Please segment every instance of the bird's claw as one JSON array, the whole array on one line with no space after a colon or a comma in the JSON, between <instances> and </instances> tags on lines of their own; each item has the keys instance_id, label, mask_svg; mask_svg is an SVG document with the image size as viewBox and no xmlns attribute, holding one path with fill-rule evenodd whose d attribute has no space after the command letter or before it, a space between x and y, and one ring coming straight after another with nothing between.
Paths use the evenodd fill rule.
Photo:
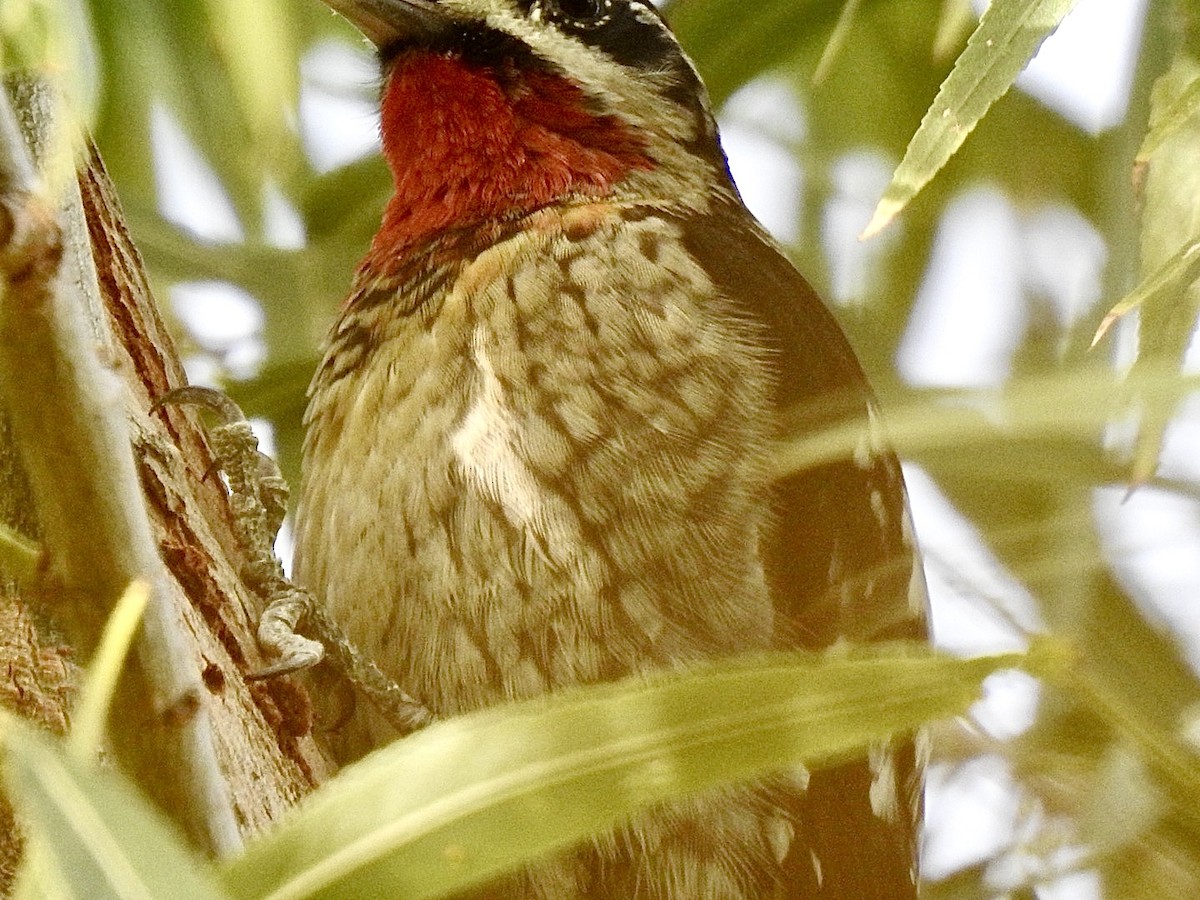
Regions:
<instances>
[{"instance_id":1,"label":"bird's claw","mask_svg":"<svg viewBox=\"0 0 1200 900\"><path fill-rule=\"evenodd\" d=\"M259 645L271 656L276 658L276 662L247 676L249 680L262 680L299 671L317 664L325 657L325 646L319 641L305 637L297 632L298 623L312 610L312 599L306 592L290 584L290 589L273 598L260 617L257 634Z\"/></svg>"},{"instance_id":2,"label":"bird's claw","mask_svg":"<svg viewBox=\"0 0 1200 900\"><path fill-rule=\"evenodd\" d=\"M172 404L200 406L214 415L219 423L207 430L217 466L225 476L235 520L247 557L242 577L266 605L258 623L257 640L273 663L246 676L247 680L260 681L300 671L316 664L328 654L390 723L402 734L414 731L433 721L433 712L405 692L353 646L338 626L318 611L310 594L287 579L273 544L287 510L288 487L273 459L259 451L257 439L240 407L226 395L212 388L188 386L171 391L155 402L153 409ZM302 619L321 640L310 639L296 632Z\"/></svg>"},{"instance_id":3,"label":"bird's claw","mask_svg":"<svg viewBox=\"0 0 1200 900\"><path fill-rule=\"evenodd\" d=\"M169 392L155 402L154 409L171 404L199 406L216 416L217 423L207 430L217 466L227 481L234 519L247 559L242 574L249 587L267 604L259 622L257 637L262 650L278 661L247 676L252 680L261 680L304 669L322 660L325 650L321 643L296 633L299 623L313 609L311 596L286 578L281 562L274 552L274 542L287 511L288 486L274 461L258 449L258 441L239 406L222 392L201 386L186 386Z\"/></svg>"}]
</instances>

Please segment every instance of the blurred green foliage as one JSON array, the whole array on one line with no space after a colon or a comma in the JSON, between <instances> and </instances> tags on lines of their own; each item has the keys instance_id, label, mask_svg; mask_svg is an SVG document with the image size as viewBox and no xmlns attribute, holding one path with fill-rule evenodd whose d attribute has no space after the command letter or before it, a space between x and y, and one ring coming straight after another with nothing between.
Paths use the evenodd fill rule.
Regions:
<instances>
[{"instance_id":1,"label":"blurred green foliage","mask_svg":"<svg viewBox=\"0 0 1200 900\"><path fill-rule=\"evenodd\" d=\"M30 848L16 890L17 898L72 897L166 900L182 897L270 900L394 896L415 900L459 895L462 890L613 825L656 801L798 763L815 767L861 753L870 741L967 708L989 673L1023 663L1052 668L1061 651L1047 645L1026 658L1014 654L963 660L902 644L827 655L783 653L712 664L689 672L590 687L443 720L348 767L307 797L271 832L251 840L244 852L218 867L197 858L168 823L119 772L101 770L77 740L55 741L0 709L4 785L22 812Z\"/></svg>"}]
</instances>

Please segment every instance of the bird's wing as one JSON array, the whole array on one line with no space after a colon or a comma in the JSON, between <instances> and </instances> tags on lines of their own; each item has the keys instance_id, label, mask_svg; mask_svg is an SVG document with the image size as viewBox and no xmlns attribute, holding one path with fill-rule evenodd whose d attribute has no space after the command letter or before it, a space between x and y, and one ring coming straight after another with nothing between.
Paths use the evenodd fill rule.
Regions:
<instances>
[{"instance_id":1,"label":"bird's wing","mask_svg":"<svg viewBox=\"0 0 1200 900\"><path fill-rule=\"evenodd\" d=\"M777 370L776 397L783 441L795 440L832 425L854 423L862 426L861 445L844 457L780 476L775 489L776 521L764 547L765 566L777 613L779 644L817 649L841 640L858 641L926 637L926 602L924 582L908 516L907 499L898 460L874 433L872 396L863 372L836 320L782 252L743 211L731 209L730 216L685 222L684 240L721 291L764 331ZM911 874L921 813L922 768L911 739L876 748L870 756L813 774L805 795L792 803L799 821L788 864L796 875L785 897L813 896L878 900L916 896ZM739 216L744 225L731 239L729 220ZM821 886L812 894L813 876Z\"/></svg>"}]
</instances>

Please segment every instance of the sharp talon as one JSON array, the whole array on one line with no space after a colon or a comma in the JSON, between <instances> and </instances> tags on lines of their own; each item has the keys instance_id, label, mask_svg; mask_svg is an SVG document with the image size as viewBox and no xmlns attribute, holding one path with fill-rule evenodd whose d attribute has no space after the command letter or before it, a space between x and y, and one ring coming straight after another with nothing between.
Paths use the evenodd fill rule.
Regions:
<instances>
[{"instance_id":1,"label":"sharp talon","mask_svg":"<svg viewBox=\"0 0 1200 900\"><path fill-rule=\"evenodd\" d=\"M259 670L247 673L243 676L246 682L254 682L268 680L285 675L290 674L298 670L292 663L279 663Z\"/></svg>"},{"instance_id":2,"label":"sharp talon","mask_svg":"<svg viewBox=\"0 0 1200 900\"><path fill-rule=\"evenodd\" d=\"M324 658L324 646L294 632L311 603L309 597L289 583L272 545L286 513L288 489L274 461L260 451L249 422L236 403L219 390L191 385L168 391L153 403L155 411L169 405L198 405L220 421L206 430L214 455L214 466L204 474L207 479L215 470L224 474L229 492L231 508L247 557L242 575L247 585L267 604L259 623L259 643L277 662L245 677L251 681L268 679L310 667Z\"/></svg>"},{"instance_id":3,"label":"sharp talon","mask_svg":"<svg viewBox=\"0 0 1200 900\"><path fill-rule=\"evenodd\" d=\"M323 654L323 648L321 653L315 656L297 655L245 675L245 680L251 682L267 680L286 675L295 673L311 667L321 661Z\"/></svg>"},{"instance_id":4,"label":"sharp talon","mask_svg":"<svg viewBox=\"0 0 1200 900\"><path fill-rule=\"evenodd\" d=\"M336 626L314 610L310 595L287 579L272 546L287 509L288 487L272 458L261 453L248 421L237 404L220 391L200 386L186 386L166 392L151 405L154 411L169 405L197 405L215 416L220 423L206 430L215 456L213 469L224 473L237 526L249 557L242 573L246 584L267 604L259 620L258 643L276 662L244 676L247 681L258 682L301 671L323 660L328 643L332 658L401 734L415 731L433 720L432 712L389 680L374 664L362 657ZM296 629L306 617L324 643L301 636Z\"/></svg>"},{"instance_id":5,"label":"sharp talon","mask_svg":"<svg viewBox=\"0 0 1200 900\"><path fill-rule=\"evenodd\" d=\"M244 414L238 405L225 394L217 389L194 385L186 385L167 392L153 402L151 406L151 413L169 405L197 405L216 415L224 425L245 420Z\"/></svg>"},{"instance_id":6,"label":"sharp talon","mask_svg":"<svg viewBox=\"0 0 1200 900\"><path fill-rule=\"evenodd\" d=\"M287 624L287 633L283 634L276 628L273 635L263 633L263 623L268 621L274 611L270 606L260 622L259 644L269 648L280 655L278 661L246 676L247 680L254 681L267 679L296 672L314 666L325 657L325 646L319 642L295 633L293 624ZM268 632L273 630L268 626Z\"/></svg>"}]
</instances>

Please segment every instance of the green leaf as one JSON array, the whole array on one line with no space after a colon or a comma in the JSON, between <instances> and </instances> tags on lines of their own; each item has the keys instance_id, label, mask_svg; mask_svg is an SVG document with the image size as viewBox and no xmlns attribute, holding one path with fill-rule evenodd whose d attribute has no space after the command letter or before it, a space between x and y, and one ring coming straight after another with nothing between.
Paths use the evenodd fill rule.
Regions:
<instances>
[{"instance_id":1,"label":"green leaf","mask_svg":"<svg viewBox=\"0 0 1200 900\"><path fill-rule=\"evenodd\" d=\"M82 0L6 0L0 7L0 71L29 70L51 79L57 88L64 91L69 100L66 108L89 124L95 112L95 85L98 75L88 19L81 7Z\"/></svg>"},{"instance_id":2,"label":"green leaf","mask_svg":"<svg viewBox=\"0 0 1200 900\"><path fill-rule=\"evenodd\" d=\"M212 31L234 93L255 137L255 144L267 164L282 162L271 158L271 150L288 144L290 136L286 119L295 104L298 91L297 77L299 54L293 41L295 34L288 15L288 5L280 0L256 0L250 4L242 0L206 0Z\"/></svg>"},{"instance_id":3,"label":"green leaf","mask_svg":"<svg viewBox=\"0 0 1200 900\"><path fill-rule=\"evenodd\" d=\"M715 664L687 674L594 687L444 721L375 753L347 769L303 802L297 814L226 867L226 888L239 897L299 898L403 896L409 900L447 895L611 827L638 810L671 797L797 763L818 764L844 758L875 740L963 710L977 697L982 679L997 669L1019 664L1019 655L959 661L924 648L900 645L837 655L780 654Z\"/></svg>"},{"instance_id":4,"label":"green leaf","mask_svg":"<svg viewBox=\"0 0 1200 900\"><path fill-rule=\"evenodd\" d=\"M62 60L56 58L55 37L63 33L62 23L59 19L60 8L31 0L9 0L0 9L0 69L31 69L44 71L54 64L61 64Z\"/></svg>"},{"instance_id":5,"label":"green leaf","mask_svg":"<svg viewBox=\"0 0 1200 900\"><path fill-rule=\"evenodd\" d=\"M0 523L0 569L20 584L35 576L42 549L39 545L5 523Z\"/></svg>"},{"instance_id":6,"label":"green leaf","mask_svg":"<svg viewBox=\"0 0 1200 900\"><path fill-rule=\"evenodd\" d=\"M1135 159L1139 163L1148 161L1165 140L1187 124L1200 108L1200 79L1193 79L1183 91L1170 103L1169 107L1156 115L1154 124L1148 131Z\"/></svg>"},{"instance_id":7,"label":"green leaf","mask_svg":"<svg viewBox=\"0 0 1200 900\"><path fill-rule=\"evenodd\" d=\"M1124 298L1113 306L1105 316L1097 330L1092 342L1093 347L1101 341L1113 324L1133 310L1146 304L1178 298L1183 291L1200 276L1200 241L1186 243L1180 247L1164 262L1147 276Z\"/></svg>"},{"instance_id":8,"label":"green leaf","mask_svg":"<svg viewBox=\"0 0 1200 900\"><path fill-rule=\"evenodd\" d=\"M26 835L18 868L11 888L11 900L43 900L48 897L57 900L71 900L77 896L63 876L37 837Z\"/></svg>"},{"instance_id":9,"label":"green leaf","mask_svg":"<svg viewBox=\"0 0 1200 900\"><path fill-rule=\"evenodd\" d=\"M262 11L229 13L229 5L181 0L128 0L119 4L88 0L105 78L96 137L111 171L126 190L125 199L148 210L157 207L153 181L145 175L153 170L149 129L150 109L157 105L170 111L219 177L250 235L255 233L267 174L278 179L275 169L297 164L301 154L295 132L284 124L295 103L295 74L299 61L284 14L272 2ZM245 33L246 29L268 28L275 21L286 34ZM247 46L261 48L246 58Z\"/></svg>"},{"instance_id":10,"label":"green leaf","mask_svg":"<svg viewBox=\"0 0 1200 900\"><path fill-rule=\"evenodd\" d=\"M1153 779L1144 758L1126 743L1114 742L1106 747L1081 811L1079 822L1081 831L1090 846L1101 853L1109 853L1132 844L1145 835L1163 816L1167 803Z\"/></svg>"},{"instance_id":11,"label":"green leaf","mask_svg":"<svg viewBox=\"0 0 1200 900\"><path fill-rule=\"evenodd\" d=\"M1144 405L1155 410L1169 410L1198 384L1197 378L1164 377L1162 372L1140 371L1123 380L1116 374L1085 365L1051 371L1043 375L1022 377L997 390L949 390L907 391L908 402L884 404L883 428L887 441L904 458L920 458L931 451L971 451L976 464L981 455L990 459L1000 445L1011 446L1014 441L1075 440L1090 442L1121 410L1120 399L1134 390ZM814 430L801 429L776 448L775 463L778 476L814 468L831 461L853 457L864 436L861 422L838 423Z\"/></svg>"},{"instance_id":12,"label":"green leaf","mask_svg":"<svg viewBox=\"0 0 1200 900\"><path fill-rule=\"evenodd\" d=\"M39 863L53 870L52 880L67 888L72 896L90 900L147 898L213 900L227 896L216 881L208 864L194 856L162 816L118 773L100 770L64 750L62 746L8 713L0 718L5 750L4 772L7 789L26 829L38 847Z\"/></svg>"},{"instance_id":13,"label":"green leaf","mask_svg":"<svg viewBox=\"0 0 1200 900\"><path fill-rule=\"evenodd\" d=\"M75 711L68 746L84 760L99 749L116 685L150 597L150 585L143 581L134 581L123 594L106 622L99 646L89 666Z\"/></svg>"},{"instance_id":14,"label":"green leaf","mask_svg":"<svg viewBox=\"0 0 1200 900\"><path fill-rule=\"evenodd\" d=\"M845 43L856 14L862 0L846 0L845 4L832 33L823 51L813 76L813 84L819 84L824 80L838 55Z\"/></svg>"},{"instance_id":15,"label":"green leaf","mask_svg":"<svg viewBox=\"0 0 1200 900\"><path fill-rule=\"evenodd\" d=\"M717 106L746 81L795 55L798 45L822 40L825 28L834 24L842 12L846 0L758 0L750 13L744 0L710 0L703 2L679 1L668 5L667 16L676 35L703 75L712 100Z\"/></svg>"},{"instance_id":16,"label":"green leaf","mask_svg":"<svg viewBox=\"0 0 1200 900\"><path fill-rule=\"evenodd\" d=\"M1075 0L993 0L923 119L863 235L864 239L880 232L934 176L958 149L995 101L1005 94L1040 45L1054 30L1073 5Z\"/></svg>"},{"instance_id":17,"label":"green leaf","mask_svg":"<svg viewBox=\"0 0 1200 900\"><path fill-rule=\"evenodd\" d=\"M1151 94L1150 132L1162 134L1156 148L1142 161L1143 191L1140 244L1143 280L1136 290L1109 312L1100 330L1132 308L1141 307L1138 334L1138 357L1134 372L1179 373L1200 313L1200 221L1200 119L1193 115L1180 120L1179 115L1200 82L1200 64L1181 54L1156 82ZM1138 484L1154 474L1165 433L1176 407L1171 406L1144 410L1133 457L1132 478ZM1169 134L1159 131L1169 123Z\"/></svg>"},{"instance_id":18,"label":"green leaf","mask_svg":"<svg viewBox=\"0 0 1200 900\"><path fill-rule=\"evenodd\" d=\"M936 60L947 60L951 58L961 41L969 35L975 16L970 0L942 0L942 8L939 16L937 33L933 47L933 55Z\"/></svg>"}]
</instances>

